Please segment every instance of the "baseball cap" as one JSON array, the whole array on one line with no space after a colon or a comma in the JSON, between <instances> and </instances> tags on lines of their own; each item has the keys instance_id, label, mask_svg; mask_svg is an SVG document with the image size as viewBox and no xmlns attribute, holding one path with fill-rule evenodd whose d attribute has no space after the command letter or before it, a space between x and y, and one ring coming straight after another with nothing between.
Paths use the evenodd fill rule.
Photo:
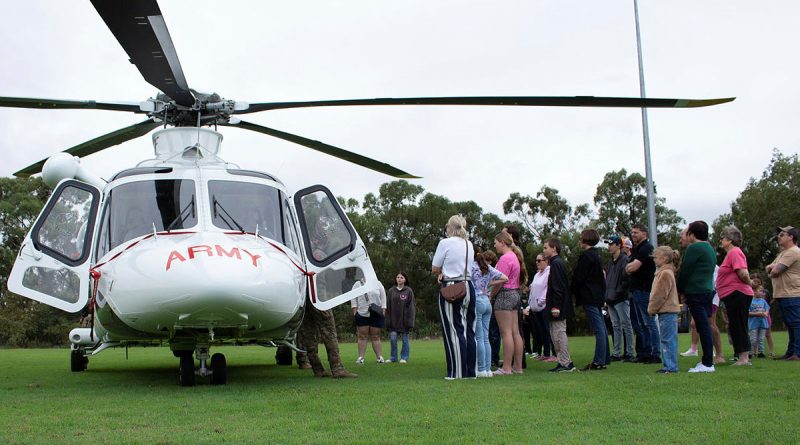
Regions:
<instances>
[{"instance_id":1,"label":"baseball cap","mask_svg":"<svg viewBox=\"0 0 800 445\"><path fill-rule=\"evenodd\" d=\"M798 235L798 233L797 229L792 226L787 226L785 227L777 227L778 232L785 232L797 239Z\"/></svg>"},{"instance_id":2,"label":"baseball cap","mask_svg":"<svg viewBox=\"0 0 800 445\"><path fill-rule=\"evenodd\" d=\"M622 245L622 241L620 237L616 235L613 235L603 241L607 244L611 244Z\"/></svg>"},{"instance_id":3,"label":"baseball cap","mask_svg":"<svg viewBox=\"0 0 800 445\"><path fill-rule=\"evenodd\" d=\"M623 247L630 248L632 248L632 241L629 239L625 239L623 245Z\"/></svg>"}]
</instances>

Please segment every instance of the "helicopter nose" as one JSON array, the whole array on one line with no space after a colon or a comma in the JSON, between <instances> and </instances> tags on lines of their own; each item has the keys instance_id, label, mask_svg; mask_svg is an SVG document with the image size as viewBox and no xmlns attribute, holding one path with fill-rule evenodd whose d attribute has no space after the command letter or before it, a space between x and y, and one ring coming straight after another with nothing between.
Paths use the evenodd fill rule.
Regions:
<instances>
[{"instance_id":1,"label":"helicopter nose","mask_svg":"<svg viewBox=\"0 0 800 445\"><path fill-rule=\"evenodd\" d=\"M305 275L290 254L277 249L264 240L250 235L231 235L219 233L197 233L171 236L160 236L147 239L101 268L107 287L106 298L120 318L138 329L149 331L186 327L235 327L243 329L268 329L281 326L290 320L305 299Z\"/></svg>"}]
</instances>

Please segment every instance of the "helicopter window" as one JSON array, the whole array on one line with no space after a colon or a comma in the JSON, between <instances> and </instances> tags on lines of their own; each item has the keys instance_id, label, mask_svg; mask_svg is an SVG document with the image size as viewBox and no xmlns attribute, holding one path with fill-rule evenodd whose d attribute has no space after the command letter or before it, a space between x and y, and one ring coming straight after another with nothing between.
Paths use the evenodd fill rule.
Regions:
<instances>
[{"instance_id":1,"label":"helicopter window","mask_svg":"<svg viewBox=\"0 0 800 445\"><path fill-rule=\"evenodd\" d=\"M301 245L297 231L297 224L287 200L283 199L283 235L285 240L285 244L292 250L298 254L300 254Z\"/></svg>"},{"instance_id":2,"label":"helicopter window","mask_svg":"<svg viewBox=\"0 0 800 445\"><path fill-rule=\"evenodd\" d=\"M114 248L132 239L157 231L167 231L183 229L195 226L197 222L195 183L191 180L183 180L163 179L134 182L118 186L109 192L100 232L97 258L101 257Z\"/></svg>"},{"instance_id":3,"label":"helicopter window","mask_svg":"<svg viewBox=\"0 0 800 445\"><path fill-rule=\"evenodd\" d=\"M283 242L283 238L280 234L281 222L280 193L276 188L262 184L246 182L212 180L208 182L209 195L211 206L212 223L219 228L250 233L258 232L262 236Z\"/></svg>"},{"instance_id":4,"label":"helicopter window","mask_svg":"<svg viewBox=\"0 0 800 445\"><path fill-rule=\"evenodd\" d=\"M36 247L57 259L71 265L79 264L88 257L87 227L99 197L95 192L71 184L57 189L55 198L50 201L47 208L43 213L44 218L35 225L32 235L32 239Z\"/></svg>"},{"instance_id":5,"label":"helicopter window","mask_svg":"<svg viewBox=\"0 0 800 445\"><path fill-rule=\"evenodd\" d=\"M136 175L149 174L157 174L170 173L174 170L170 167L138 167L124 170L118 173L113 177L112 181L122 178Z\"/></svg>"},{"instance_id":6,"label":"helicopter window","mask_svg":"<svg viewBox=\"0 0 800 445\"><path fill-rule=\"evenodd\" d=\"M304 195L300 199L299 205L304 223L304 233L307 237L306 242L307 250L311 255L312 262L319 265L327 265L352 249L355 241L355 235L345 222L344 215L337 211L338 206L334 205L332 196L321 190L317 190Z\"/></svg>"},{"instance_id":7,"label":"helicopter window","mask_svg":"<svg viewBox=\"0 0 800 445\"><path fill-rule=\"evenodd\" d=\"M261 172L249 170L233 169L227 169L227 172L233 175L248 176L254 177L271 180L280 183L280 181L272 176L268 174Z\"/></svg>"}]
</instances>

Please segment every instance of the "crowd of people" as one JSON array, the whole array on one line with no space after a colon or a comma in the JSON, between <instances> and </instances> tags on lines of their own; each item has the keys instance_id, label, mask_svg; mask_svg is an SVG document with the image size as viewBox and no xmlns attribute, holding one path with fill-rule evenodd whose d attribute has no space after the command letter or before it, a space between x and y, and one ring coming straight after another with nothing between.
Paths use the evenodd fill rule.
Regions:
<instances>
[{"instance_id":1,"label":"crowd of people","mask_svg":"<svg viewBox=\"0 0 800 445\"><path fill-rule=\"evenodd\" d=\"M505 376L524 373L526 342L522 335L534 338L528 357L557 363L551 372L571 372L577 369L570 356L567 326L576 306L582 307L595 338L594 357L582 370L599 372L615 361L662 365L656 372L663 374L678 373L678 318L683 302L692 316L692 347L680 356L697 356L700 349L701 361L687 371L691 373L711 373L724 359L716 317L718 306L722 307L735 358L731 366L751 366L751 356L764 357L765 338L772 354L770 299L758 274L751 275L741 248L742 234L736 227L726 227L719 236L719 245L725 253L722 263L717 267L717 253L709 238L709 227L703 220L690 223L680 235L683 254L667 246L654 247L648 240L648 227L635 223L629 239L614 235L605 240L611 257L604 266L597 249L601 239L596 229L586 229L579 234L581 251L569 280L566 260L561 257L561 240L548 238L536 260L537 271L529 282L522 253L513 226L496 235L494 244L499 260L493 252L476 252L467 237L466 220L460 215L453 215L446 224L447 237L439 242L432 263L432 271L442 288L461 284L466 290L458 300L438 296L448 379ZM800 250L797 246L798 229L790 226L776 228L781 253L764 271L772 280L774 296L789 334L787 352L779 360L800 361ZM498 345L492 341L492 320L496 320L503 352L502 361L497 357ZM609 314L614 345L610 345L604 314Z\"/></svg>"},{"instance_id":2,"label":"crowd of people","mask_svg":"<svg viewBox=\"0 0 800 445\"><path fill-rule=\"evenodd\" d=\"M567 262L561 257L562 247L559 238L548 238L537 256L535 275L528 277L516 227L508 226L494 237L494 251L476 251L469 240L465 217L454 214L446 224L447 237L439 242L430 267L442 290L455 285L451 292L439 291L438 304L444 345L447 380L504 376L525 373L526 358L556 363L550 372L571 372L577 369L570 356L567 326L577 306L582 307L595 338L594 358L581 369L588 371L603 371L613 362L660 364L659 374L679 373L678 356L701 356L700 362L687 371L691 373L715 373L715 366L725 362L716 315L722 312L735 358L731 366L751 366L751 357L765 357L765 342L771 357L774 349L771 333L770 305L778 305L789 336L786 353L775 360L800 361L800 249L797 245L798 230L790 226L777 228L780 255L763 271L772 281L773 296L765 290L760 272L751 274L741 248L742 234L736 227L724 227L719 237L719 246L726 252L720 266L705 221L691 222L681 233L682 254L667 246L654 247L648 240L648 228L640 224L633 225L630 239L613 234L605 240L611 258L604 265L597 247L601 240L598 231L590 228L580 232L580 254L569 278ZM406 273L401 271L395 277L396 285L364 293L350 302L358 337L358 364L364 364L367 344L371 344L377 363L407 363L410 358L409 334L414 326L416 311L415 297ZM315 376L356 377L341 364L331 313L312 310L309 326L304 322L297 342L308 354L298 354L298 365L314 369ZM691 315L692 344L688 351L678 354L678 318L683 302ZM325 340L332 371L325 371L317 354L317 342ZM382 354L381 329L388 329L391 351L388 360ZM605 314L610 318L612 343L609 338ZM362 285L362 281L354 280L353 289ZM398 338L402 345L398 355Z\"/></svg>"}]
</instances>

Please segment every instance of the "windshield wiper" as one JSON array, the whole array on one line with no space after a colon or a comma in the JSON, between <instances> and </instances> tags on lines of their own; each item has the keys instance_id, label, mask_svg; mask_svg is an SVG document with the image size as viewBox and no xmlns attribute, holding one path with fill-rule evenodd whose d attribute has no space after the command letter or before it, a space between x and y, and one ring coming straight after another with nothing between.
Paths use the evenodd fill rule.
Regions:
<instances>
[{"instance_id":1,"label":"windshield wiper","mask_svg":"<svg viewBox=\"0 0 800 445\"><path fill-rule=\"evenodd\" d=\"M180 228L183 228L182 224L190 215L195 218L195 198L193 195L190 203L188 203L186 207L184 207L174 220L164 229L168 232L180 225ZM190 213L186 213L188 209L192 209Z\"/></svg>"},{"instance_id":2,"label":"windshield wiper","mask_svg":"<svg viewBox=\"0 0 800 445\"><path fill-rule=\"evenodd\" d=\"M238 229L241 233L245 233L244 229L217 200L215 196L212 196L214 218L216 219L218 215L222 221L231 229ZM225 214L223 215L217 213L217 206ZM226 215L228 219L225 218Z\"/></svg>"}]
</instances>

